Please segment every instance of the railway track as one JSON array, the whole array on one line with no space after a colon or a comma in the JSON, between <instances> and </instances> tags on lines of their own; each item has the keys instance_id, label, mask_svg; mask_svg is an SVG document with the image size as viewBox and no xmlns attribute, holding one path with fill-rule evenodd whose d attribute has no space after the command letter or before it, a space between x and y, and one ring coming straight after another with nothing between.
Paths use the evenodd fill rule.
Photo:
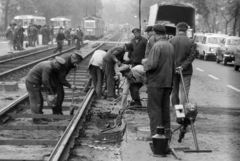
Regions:
<instances>
[{"instance_id":1,"label":"railway track","mask_svg":"<svg viewBox=\"0 0 240 161\"><path fill-rule=\"evenodd\" d=\"M71 104L72 93L70 89L65 89L65 97L63 105L63 111L64 115L51 115L51 107L47 106L46 102L44 102L44 115L36 115L30 114L30 111L27 93L0 111L0 120L2 124L0 127L1 131L0 136L0 145L2 150L0 152L0 161L41 161L45 160L52 161L57 161L66 160L69 156L70 149L75 145L75 139L79 137L79 131L83 130L83 123L88 120L90 115L89 114L92 106L92 102L94 102L96 107L96 101L94 101L94 90L90 89L87 94L80 91L74 92L74 106L75 110L74 115L69 115L69 111ZM84 59L78 68L76 74L76 84L79 90L83 89L85 84L88 80L87 66L92 54L96 48L91 51L83 55ZM46 125L35 125L29 120L32 118L45 118L51 119L53 120ZM98 49L108 49L116 45L104 43L99 45ZM118 41L122 34L118 34L112 37L111 41ZM73 74L71 71L67 78L69 82L73 82ZM98 102L101 106L103 102Z\"/></svg>"}]
</instances>

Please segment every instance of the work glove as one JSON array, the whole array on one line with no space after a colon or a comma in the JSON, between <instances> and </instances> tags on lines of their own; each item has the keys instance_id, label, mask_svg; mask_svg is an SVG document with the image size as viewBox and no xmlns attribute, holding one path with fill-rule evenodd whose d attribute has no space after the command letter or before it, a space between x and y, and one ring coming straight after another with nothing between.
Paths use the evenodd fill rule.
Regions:
<instances>
[{"instance_id":1,"label":"work glove","mask_svg":"<svg viewBox=\"0 0 240 161\"><path fill-rule=\"evenodd\" d=\"M183 69L180 65L179 67L178 67L174 70L176 70L176 73L180 74L180 70L182 73Z\"/></svg>"},{"instance_id":2,"label":"work glove","mask_svg":"<svg viewBox=\"0 0 240 161\"><path fill-rule=\"evenodd\" d=\"M75 85L71 85L71 89L74 91L78 89L77 88Z\"/></svg>"}]
</instances>

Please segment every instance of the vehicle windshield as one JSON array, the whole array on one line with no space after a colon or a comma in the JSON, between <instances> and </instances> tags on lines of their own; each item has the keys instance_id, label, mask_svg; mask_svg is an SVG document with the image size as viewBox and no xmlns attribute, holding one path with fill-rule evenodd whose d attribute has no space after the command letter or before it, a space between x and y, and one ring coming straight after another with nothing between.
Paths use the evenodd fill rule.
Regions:
<instances>
[{"instance_id":1,"label":"vehicle windshield","mask_svg":"<svg viewBox=\"0 0 240 161\"><path fill-rule=\"evenodd\" d=\"M240 39L228 39L227 44L228 45L240 45Z\"/></svg>"},{"instance_id":2,"label":"vehicle windshield","mask_svg":"<svg viewBox=\"0 0 240 161\"><path fill-rule=\"evenodd\" d=\"M208 39L208 43L211 44L220 44L218 43L222 42L223 38L221 37L209 37Z\"/></svg>"},{"instance_id":3,"label":"vehicle windshield","mask_svg":"<svg viewBox=\"0 0 240 161\"><path fill-rule=\"evenodd\" d=\"M196 36L195 38L195 42L202 42L203 38L203 36Z\"/></svg>"}]
</instances>

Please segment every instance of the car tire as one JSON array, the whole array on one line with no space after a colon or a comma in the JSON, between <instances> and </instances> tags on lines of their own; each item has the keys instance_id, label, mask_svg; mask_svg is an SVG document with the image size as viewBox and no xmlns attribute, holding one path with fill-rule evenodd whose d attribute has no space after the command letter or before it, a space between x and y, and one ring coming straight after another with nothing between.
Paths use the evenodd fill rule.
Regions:
<instances>
[{"instance_id":1,"label":"car tire","mask_svg":"<svg viewBox=\"0 0 240 161\"><path fill-rule=\"evenodd\" d=\"M219 64L220 62L221 61L217 58L219 57L216 57L216 63Z\"/></svg>"},{"instance_id":2,"label":"car tire","mask_svg":"<svg viewBox=\"0 0 240 161\"><path fill-rule=\"evenodd\" d=\"M208 55L204 54L204 60L207 61L207 56Z\"/></svg>"},{"instance_id":3,"label":"car tire","mask_svg":"<svg viewBox=\"0 0 240 161\"><path fill-rule=\"evenodd\" d=\"M223 65L227 65L227 62L225 57L223 57Z\"/></svg>"},{"instance_id":4,"label":"car tire","mask_svg":"<svg viewBox=\"0 0 240 161\"><path fill-rule=\"evenodd\" d=\"M238 65L234 65L234 70L237 71L239 70L239 66Z\"/></svg>"}]
</instances>

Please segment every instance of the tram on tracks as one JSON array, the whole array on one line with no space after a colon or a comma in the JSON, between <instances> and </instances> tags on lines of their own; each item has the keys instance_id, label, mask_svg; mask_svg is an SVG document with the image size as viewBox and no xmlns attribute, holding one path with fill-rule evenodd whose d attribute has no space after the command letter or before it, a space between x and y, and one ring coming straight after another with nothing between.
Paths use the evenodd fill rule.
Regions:
<instances>
[{"instance_id":1,"label":"tram on tracks","mask_svg":"<svg viewBox=\"0 0 240 161\"><path fill-rule=\"evenodd\" d=\"M104 36L104 30L105 24L102 18L94 16L88 16L84 18L82 19L84 19L83 26L83 30L85 38L86 39L98 39Z\"/></svg>"},{"instance_id":2,"label":"tram on tracks","mask_svg":"<svg viewBox=\"0 0 240 161\"><path fill-rule=\"evenodd\" d=\"M70 19L63 17L54 17L56 18L51 18L50 21L51 21L51 25L54 26L54 34L56 34L61 26L63 29L67 29L71 27L71 19Z\"/></svg>"},{"instance_id":3,"label":"tram on tracks","mask_svg":"<svg viewBox=\"0 0 240 161\"><path fill-rule=\"evenodd\" d=\"M166 27L168 38L170 38L176 35L176 25L180 22L186 22L189 26L189 28L187 32L188 33L188 37L193 37L193 33L195 32L195 8L193 5L186 3L162 3L161 5L157 4L150 6L149 17L148 22L148 26L152 26L156 24L162 24Z\"/></svg>"}]
</instances>

